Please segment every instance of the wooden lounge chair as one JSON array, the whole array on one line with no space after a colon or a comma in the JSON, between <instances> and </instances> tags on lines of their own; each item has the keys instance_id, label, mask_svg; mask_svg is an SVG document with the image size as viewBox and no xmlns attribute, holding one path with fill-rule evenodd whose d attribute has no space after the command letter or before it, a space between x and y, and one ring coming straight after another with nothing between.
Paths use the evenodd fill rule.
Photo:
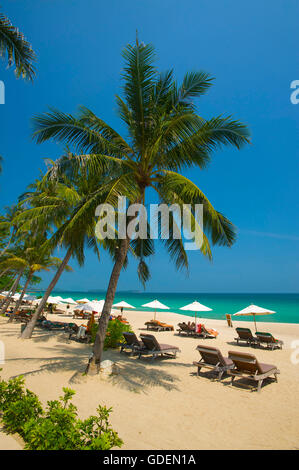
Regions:
<instances>
[{"instance_id":1,"label":"wooden lounge chair","mask_svg":"<svg viewBox=\"0 0 299 470\"><path fill-rule=\"evenodd\" d=\"M173 325L169 325L165 323L163 323L157 320L152 320L144 324L147 326L147 330L164 331L173 331L174 329Z\"/></svg>"},{"instance_id":2,"label":"wooden lounge chair","mask_svg":"<svg viewBox=\"0 0 299 470\"><path fill-rule=\"evenodd\" d=\"M218 373L218 380L221 381L223 374L234 367L234 364L232 360L228 358L222 356L222 354L219 349L212 347L200 345L195 349L200 353L201 357L200 361L196 362L194 360L193 365L197 366L197 375L199 375L201 368L205 368L210 369L214 372Z\"/></svg>"},{"instance_id":3,"label":"wooden lounge chair","mask_svg":"<svg viewBox=\"0 0 299 470\"><path fill-rule=\"evenodd\" d=\"M194 336L195 332L195 326L190 325L183 322L178 324L179 329L177 329L179 335L184 334L185 334L188 336Z\"/></svg>"},{"instance_id":4,"label":"wooden lounge chair","mask_svg":"<svg viewBox=\"0 0 299 470\"><path fill-rule=\"evenodd\" d=\"M133 332L123 332L123 335L125 339L125 343L121 343L120 353L121 353L125 350L130 350L130 353L138 352L140 349L144 348L144 345L142 341L139 341L135 333Z\"/></svg>"},{"instance_id":5,"label":"wooden lounge chair","mask_svg":"<svg viewBox=\"0 0 299 470\"><path fill-rule=\"evenodd\" d=\"M200 337L205 339L208 338L215 338L217 337L219 333L216 331L212 329L208 329L204 326L206 325L200 324L202 325L197 325L200 326L200 331L196 331L194 334L196 335L194 336Z\"/></svg>"},{"instance_id":6,"label":"wooden lounge chair","mask_svg":"<svg viewBox=\"0 0 299 470\"><path fill-rule=\"evenodd\" d=\"M248 328L239 327L235 329L238 335L238 337L236 338L234 338L238 345L240 341L245 342L246 342L247 345L251 345L253 346L257 345L258 342L256 337L253 336L251 330Z\"/></svg>"},{"instance_id":7,"label":"wooden lounge chair","mask_svg":"<svg viewBox=\"0 0 299 470\"><path fill-rule=\"evenodd\" d=\"M65 332L70 334L69 335L68 339L70 340L70 339L83 343L90 343L92 339L91 331L85 327L86 328L82 328L83 325L79 326L77 324L73 323L69 323L64 329Z\"/></svg>"},{"instance_id":8,"label":"wooden lounge chair","mask_svg":"<svg viewBox=\"0 0 299 470\"><path fill-rule=\"evenodd\" d=\"M254 355L241 352L229 351L228 354L229 358L233 361L234 365L234 369L228 370L228 374L231 375L231 384L236 377L245 377L254 381L258 382L257 387L257 391L260 392L263 381L270 376L274 375L275 380L277 383L277 376L280 372L275 365L259 363L257 359Z\"/></svg>"},{"instance_id":9,"label":"wooden lounge chair","mask_svg":"<svg viewBox=\"0 0 299 470\"><path fill-rule=\"evenodd\" d=\"M67 329L76 324L72 323L55 321L45 320L44 320L41 325L42 327L43 328L49 330L63 330L67 331L69 330Z\"/></svg>"},{"instance_id":10,"label":"wooden lounge chair","mask_svg":"<svg viewBox=\"0 0 299 470\"><path fill-rule=\"evenodd\" d=\"M24 323L28 323L30 320L32 316L32 313L28 311L17 311L16 314L10 314L9 317L10 320L19 322Z\"/></svg>"},{"instance_id":11,"label":"wooden lounge chair","mask_svg":"<svg viewBox=\"0 0 299 470\"><path fill-rule=\"evenodd\" d=\"M177 353L181 351L178 347L166 344L160 344L155 337L155 336L147 334L141 334L140 337L145 347L138 351L139 355L139 359L143 355L151 355L154 360L158 355L171 357L175 358Z\"/></svg>"},{"instance_id":12,"label":"wooden lounge chair","mask_svg":"<svg viewBox=\"0 0 299 470\"><path fill-rule=\"evenodd\" d=\"M76 319L74 318L85 319L89 319L91 315L90 314L90 313L80 311L76 310L78 311L75 310L73 314L73 318Z\"/></svg>"},{"instance_id":13,"label":"wooden lounge chair","mask_svg":"<svg viewBox=\"0 0 299 470\"><path fill-rule=\"evenodd\" d=\"M256 332L256 334L257 340L259 344L266 344L266 347L269 349L274 350L275 348L282 349L283 341L276 339L275 339L271 333L260 332Z\"/></svg>"}]
</instances>

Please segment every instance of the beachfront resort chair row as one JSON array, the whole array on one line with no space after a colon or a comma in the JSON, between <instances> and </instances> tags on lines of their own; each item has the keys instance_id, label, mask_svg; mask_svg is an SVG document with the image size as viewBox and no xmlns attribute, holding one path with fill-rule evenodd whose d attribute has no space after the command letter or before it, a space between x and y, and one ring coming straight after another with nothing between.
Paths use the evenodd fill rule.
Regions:
<instances>
[{"instance_id":1,"label":"beachfront resort chair row","mask_svg":"<svg viewBox=\"0 0 299 470\"><path fill-rule=\"evenodd\" d=\"M273 337L272 333L260 332L256 332L256 336L254 336L249 328L243 328L235 328L238 335L235 339L239 345L240 341L254 347L262 345L266 345L267 348L273 350L277 348L281 350L284 342Z\"/></svg>"},{"instance_id":2,"label":"beachfront resort chair row","mask_svg":"<svg viewBox=\"0 0 299 470\"><path fill-rule=\"evenodd\" d=\"M215 338L217 337L219 333L215 330L206 328L204 324L199 324L195 327L195 323L191 323L186 324L185 322L177 324L179 328L177 330L179 334L180 335L184 335L196 337L207 338Z\"/></svg>"},{"instance_id":3,"label":"beachfront resort chair row","mask_svg":"<svg viewBox=\"0 0 299 470\"><path fill-rule=\"evenodd\" d=\"M122 332L126 342L121 344L120 352L127 350L132 354L137 354L139 359L140 357L145 355L150 356L154 359L159 356L164 356L169 357L176 358L176 354L181 351L178 347L166 344L159 343L155 337L155 336L148 334L141 334L140 336L141 342L137 337L135 333L131 332Z\"/></svg>"},{"instance_id":4,"label":"beachfront resort chair row","mask_svg":"<svg viewBox=\"0 0 299 470\"><path fill-rule=\"evenodd\" d=\"M235 378L248 379L258 385L257 386L257 391L260 392L264 380L274 376L274 379L277 383L277 376L280 372L275 365L260 363L254 355L236 351L228 351L228 357L224 357L219 349L207 346L200 345L196 348L202 358L197 362L192 362L197 368L197 374L198 376L202 368L210 369L214 373L218 374L218 381L220 381L225 373L231 377L231 383L232 385Z\"/></svg>"},{"instance_id":5,"label":"beachfront resort chair row","mask_svg":"<svg viewBox=\"0 0 299 470\"><path fill-rule=\"evenodd\" d=\"M174 329L173 325L171 325L161 322L157 320L153 320L146 322L145 325L147 328L147 330L162 331L173 331Z\"/></svg>"},{"instance_id":6,"label":"beachfront resort chair row","mask_svg":"<svg viewBox=\"0 0 299 470\"><path fill-rule=\"evenodd\" d=\"M55 321L49 321L43 314L37 321L37 327L47 330L61 330L66 332L71 333L78 327L75 323ZM24 324L23 329L27 323L31 320L32 316L32 312L28 311L20 311L15 314L8 314L10 320L16 322Z\"/></svg>"},{"instance_id":7,"label":"beachfront resort chair row","mask_svg":"<svg viewBox=\"0 0 299 470\"><path fill-rule=\"evenodd\" d=\"M236 377L242 379L246 378L255 383L258 393L261 390L264 380L273 376L277 383L277 376L280 372L275 365L260 363L254 355L236 351L228 351L228 357L224 357L219 349L210 346L198 345L196 349L199 353L201 357L199 361L192 362L197 368L198 377L202 369L209 369L213 374L216 373L218 381L221 381L225 374L231 377L231 383L232 385ZM122 332L126 342L121 344L120 352L128 351L132 354L137 354L139 358L145 355L150 355L153 359L159 356L163 356L175 358L177 353L180 351L178 347L166 344L160 344L153 335L145 334L140 334L140 341L134 332Z\"/></svg>"}]
</instances>

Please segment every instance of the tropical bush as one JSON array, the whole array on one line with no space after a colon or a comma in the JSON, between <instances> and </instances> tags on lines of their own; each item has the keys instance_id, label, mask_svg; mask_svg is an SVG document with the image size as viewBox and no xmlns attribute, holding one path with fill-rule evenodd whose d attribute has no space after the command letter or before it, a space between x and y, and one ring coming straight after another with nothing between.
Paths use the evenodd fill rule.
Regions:
<instances>
[{"instance_id":1,"label":"tropical bush","mask_svg":"<svg viewBox=\"0 0 299 470\"><path fill-rule=\"evenodd\" d=\"M24 377L18 377L11 379L7 382L3 380L0 380L0 411L5 412L11 403L15 402L19 399L21 399L24 394Z\"/></svg>"},{"instance_id":2,"label":"tropical bush","mask_svg":"<svg viewBox=\"0 0 299 470\"><path fill-rule=\"evenodd\" d=\"M2 414L2 420L6 431L12 433L18 432L23 438L25 442L25 449L34 450L108 450L114 447L121 447L123 442L112 428L109 422L109 415L113 409L98 405L97 414L83 420L78 419L77 408L70 401L76 391L63 387L64 394L58 400L48 401L46 410L44 410L36 395L28 389L24 390L24 377L18 377L8 381L0 380L0 410Z\"/></svg>"},{"instance_id":3,"label":"tropical bush","mask_svg":"<svg viewBox=\"0 0 299 470\"><path fill-rule=\"evenodd\" d=\"M117 319L109 321L106 334L104 345L104 349L106 350L110 348L116 348L124 341L123 332L131 332L132 330L130 325L124 323ZM95 323L92 327L91 335L92 337L91 342L94 343L95 339L98 329L98 323Z\"/></svg>"},{"instance_id":4,"label":"tropical bush","mask_svg":"<svg viewBox=\"0 0 299 470\"><path fill-rule=\"evenodd\" d=\"M7 407L6 411L4 411L2 419L4 425L7 432L12 433L18 433L24 438L24 428L26 423L30 420L36 420L42 414L43 410L40 402L36 394L27 389L25 393L15 401L10 403Z\"/></svg>"}]
</instances>

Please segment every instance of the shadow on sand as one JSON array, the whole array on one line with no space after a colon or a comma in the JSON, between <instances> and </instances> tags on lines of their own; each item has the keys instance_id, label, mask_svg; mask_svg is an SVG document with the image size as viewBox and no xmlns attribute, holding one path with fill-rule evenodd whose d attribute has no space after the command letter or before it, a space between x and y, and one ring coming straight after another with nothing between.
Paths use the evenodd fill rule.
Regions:
<instances>
[{"instance_id":1,"label":"shadow on sand","mask_svg":"<svg viewBox=\"0 0 299 470\"><path fill-rule=\"evenodd\" d=\"M31 341L35 343L44 343L39 345L40 351L40 356L24 357L25 356L7 359L7 362L12 362L25 361L27 365L31 363L33 367L19 375L28 376L47 373L54 374L58 372L69 372L71 377L67 380L69 384L77 384L86 382L90 379L84 373L90 356L92 352L92 345L77 343L68 339L66 333L40 330L36 329L33 337ZM161 387L168 391L179 390L179 386L180 378L175 374L169 372L169 366L175 367L176 369L184 367L189 369L193 365L180 362L176 359L158 358L154 360L147 358L137 359L136 356L130 356L126 353L120 354L119 350L110 350L104 352L103 360L107 359L117 363L118 374L110 376L102 380L108 381L111 385L137 393L147 393L152 387ZM6 331L1 330L2 335L11 335L20 333L19 327L13 332L9 329ZM53 340L53 336L55 336L56 343L52 345L48 345L49 340ZM43 352L46 357L39 357L43 355Z\"/></svg>"}]
</instances>

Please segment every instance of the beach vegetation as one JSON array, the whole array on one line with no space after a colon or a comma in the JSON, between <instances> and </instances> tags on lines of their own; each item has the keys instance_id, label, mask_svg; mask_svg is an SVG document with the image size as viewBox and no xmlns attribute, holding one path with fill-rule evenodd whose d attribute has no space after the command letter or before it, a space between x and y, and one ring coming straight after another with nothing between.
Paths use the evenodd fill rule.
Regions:
<instances>
[{"instance_id":1,"label":"beach vegetation","mask_svg":"<svg viewBox=\"0 0 299 470\"><path fill-rule=\"evenodd\" d=\"M113 319L109 321L106 333L104 348L106 350L111 348L113 349L118 347L125 341L124 339L123 332L132 332L132 329L130 325L124 323L117 319ZM99 326L98 323L94 323L92 327L91 334L91 342L94 343Z\"/></svg>"},{"instance_id":2,"label":"beach vegetation","mask_svg":"<svg viewBox=\"0 0 299 470\"><path fill-rule=\"evenodd\" d=\"M0 379L0 407L1 417L5 430L10 433L17 433L21 435L25 443L25 449L32 450L108 450L114 447L121 447L123 443L116 431L114 431L109 422L109 418L112 408L98 405L97 414L91 416L84 420L78 418L77 407L70 402L76 392L68 388L63 388L63 395L57 400L48 401L44 410L37 395L24 387L24 378L20 376L6 381Z\"/></svg>"}]
</instances>

